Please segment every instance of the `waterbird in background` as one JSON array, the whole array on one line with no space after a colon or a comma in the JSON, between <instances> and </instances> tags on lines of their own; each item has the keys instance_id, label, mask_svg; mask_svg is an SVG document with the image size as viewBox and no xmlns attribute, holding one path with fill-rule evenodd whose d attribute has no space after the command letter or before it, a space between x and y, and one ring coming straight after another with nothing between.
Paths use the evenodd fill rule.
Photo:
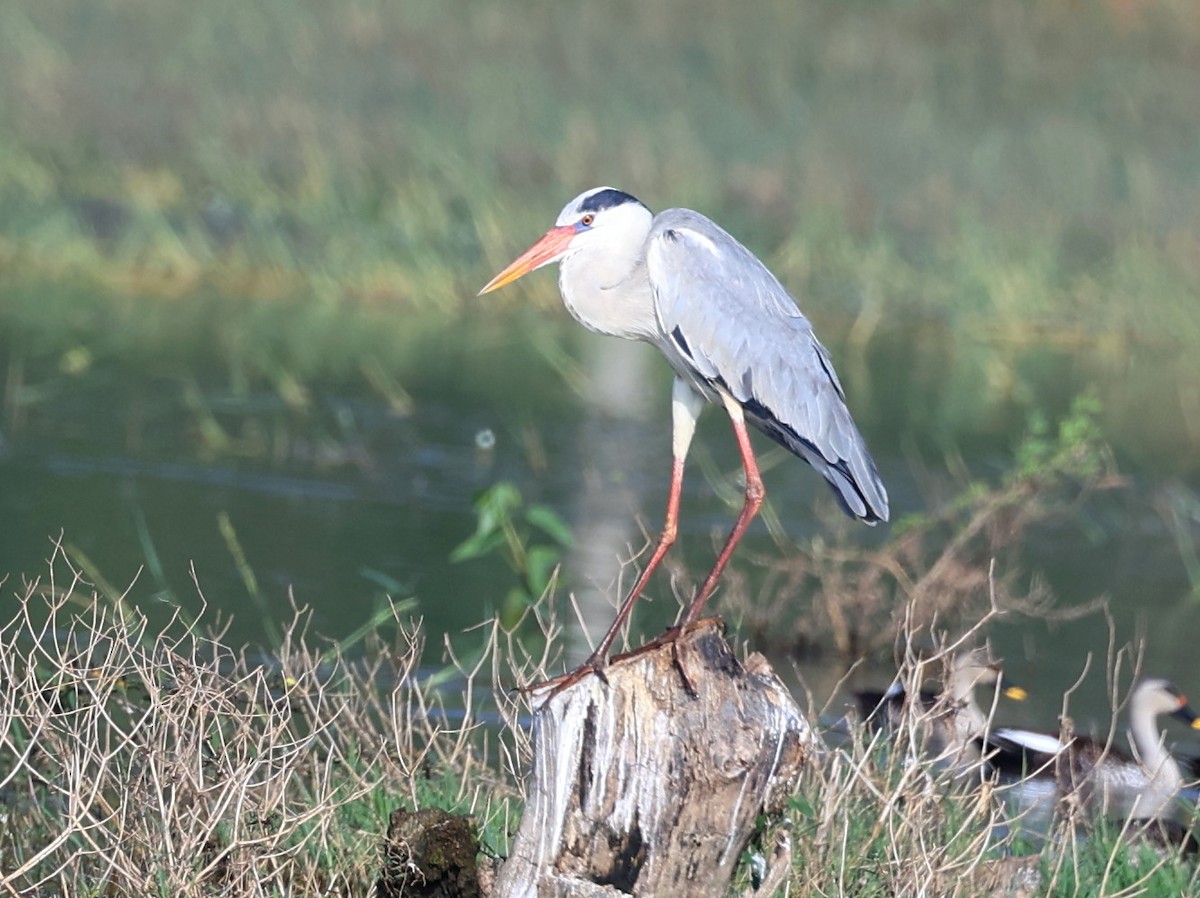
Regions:
<instances>
[{"instance_id":1,"label":"waterbird in background","mask_svg":"<svg viewBox=\"0 0 1200 898\"><path fill-rule=\"evenodd\" d=\"M747 421L814 467L828 481L843 511L869 524L888 520L888 498L873 461L845 403L845 396L826 350L787 291L758 258L706 216L687 209L669 209L656 216L634 196L607 186L585 191L565 206L552 229L481 289L480 295L508 284L539 267L559 262L559 289L568 311L584 326L599 333L651 343L663 353L676 375L672 391L673 461L664 527L651 557L619 609L614 622L587 661L555 687L557 691L591 671L601 672L612 644L652 574L675 541L684 464L699 414L706 401L723 404L731 420L745 472L745 502L715 563L679 623L652 644L676 639L699 615L742 536L762 504L765 492L747 430Z\"/></svg>"},{"instance_id":2,"label":"waterbird in background","mask_svg":"<svg viewBox=\"0 0 1200 898\"><path fill-rule=\"evenodd\" d=\"M1131 694L1129 702L1130 735L1134 754L1126 753L1102 740L1084 736L1072 736L1064 741L1061 736L1021 729L998 727L988 734L986 748L991 764L1000 771L1020 776L1054 779L1063 791L1083 789L1085 797L1095 797L1103 808L1111 802L1111 793L1122 790L1135 796L1134 812L1137 818L1157 818L1165 814L1171 802L1186 782L1178 761L1167 751L1156 719L1168 714L1195 729L1200 729L1200 720L1179 688L1169 680L1151 677L1140 681Z\"/></svg>"},{"instance_id":3,"label":"waterbird in background","mask_svg":"<svg viewBox=\"0 0 1200 898\"><path fill-rule=\"evenodd\" d=\"M1028 696L1026 690L1013 682L997 661L992 660L985 649L963 650L948 659L940 655L927 661L918 661L918 674L936 660L946 669L940 692L921 688L914 698L907 692L905 680L915 684L921 677L896 678L887 690L861 690L854 694L861 718L872 728L885 727L896 731L907 721L920 729L928 753L956 763L977 764L981 759L981 741L992 727L992 713L999 695L1014 701L1024 701ZM992 691L986 714L977 699L976 690L988 686Z\"/></svg>"}]
</instances>

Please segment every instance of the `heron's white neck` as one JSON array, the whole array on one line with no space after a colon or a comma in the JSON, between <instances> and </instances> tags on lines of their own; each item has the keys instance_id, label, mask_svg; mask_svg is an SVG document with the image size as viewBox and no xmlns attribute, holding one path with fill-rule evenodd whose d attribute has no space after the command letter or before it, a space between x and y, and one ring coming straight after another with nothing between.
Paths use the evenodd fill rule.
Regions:
<instances>
[{"instance_id":1,"label":"heron's white neck","mask_svg":"<svg viewBox=\"0 0 1200 898\"><path fill-rule=\"evenodd\" d=\"M564 304L579 322L593 331L634 340L653 340L658 333L652 293L645 266L645 248L652 220L651 214L643 206L631 204L607 211L603 225L577 236L560 264L559 285Z\"/></svg>"}]
</instances>

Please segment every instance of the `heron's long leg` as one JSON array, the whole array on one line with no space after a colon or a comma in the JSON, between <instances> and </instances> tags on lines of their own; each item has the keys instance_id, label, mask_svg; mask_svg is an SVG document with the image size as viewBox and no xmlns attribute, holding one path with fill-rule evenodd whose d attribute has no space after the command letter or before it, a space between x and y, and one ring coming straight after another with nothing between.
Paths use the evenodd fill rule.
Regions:
<instances>
[{"instance_id":1,"label":"heron's long leg","mask_svg":"<svg viewBox=\"0 0 1200 898\"><path fill-rule=\"evenodd\" d=\"M747 430L742 407L730 396L722 394L725 405L731 419L745 471L745 500L741 511L714 565L687 611L681 623L681 629L696 620L705 603L712 593L735 548L748 526L759 510L764 499L765 492Z\"/></svg>"},{"instance_id":2,"label":"heron's long leg","mask_svg":"<svg viewBox=\"0 0 1200 898\"><path fill-rule=\"evenodd\" d=\"M634 604L645 588L651 576L676 540L678 527L678 515L685 461L695 429L697 419L705 400L684 381L676 378L672 391L673 455L671 480L663 529L653 553L634 585L620 607L613 623L585 665L603 664L606 654L630 615Z\"/></svg>"},{"instance_id":3,"label":"heron's long leg","mask_svg":"<svg viewBox=\"0 0 1200 898\"><path fill-rule=\"evenodd\" d=\"M684 465L682 458L674 458L673 463L670 489L664 525L655 550L629 593L622 603L615 619L588 662L602 662L615 639L630 615L634 604L645 588L651 575L658 566L676 540L679 502L680 498Z\"/></svg>"}]
</instances>

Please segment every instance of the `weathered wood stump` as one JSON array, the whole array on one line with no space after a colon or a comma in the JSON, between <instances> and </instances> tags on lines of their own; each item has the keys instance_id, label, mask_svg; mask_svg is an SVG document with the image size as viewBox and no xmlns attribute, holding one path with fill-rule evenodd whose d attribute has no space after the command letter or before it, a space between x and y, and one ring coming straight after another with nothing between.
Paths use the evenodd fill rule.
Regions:
<instances>
[{"instance_id":1,"label":"weathered wood stump","mask_svg":"<svg viewBox=\"0 0 1200 898\"><path fill-rule=\"evenodd\" d=\"M778 812L794 786L811 747L811 731L798 706L764 659L754 654L744 667L734 656L717 620L697 623L682 639L678 655L696 694L689 693L669 645L615 660L606 671L607 685L599 676L589 676L548 700L534 699L533 764L526 808L508 860L500 870L494 895L498 898L610 898L621 895L700 898L724 895L760 813Z\"/></svg>"}]
</instances>

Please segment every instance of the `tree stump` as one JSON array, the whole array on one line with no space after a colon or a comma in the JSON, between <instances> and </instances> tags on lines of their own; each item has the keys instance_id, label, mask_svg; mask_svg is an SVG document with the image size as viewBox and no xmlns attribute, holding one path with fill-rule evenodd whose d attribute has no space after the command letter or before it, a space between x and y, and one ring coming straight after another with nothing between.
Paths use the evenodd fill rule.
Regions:
<instances>
[{"instance_id":1,"label":"tree stump","mask_svg":"<svg viewBox=\"0 0 1200 898\"><path fill-rule=\"evenodd\" d=\"M745 667L734 657L719 620L704 620L691 627L679 645L679 659L696 694L689 693L669 644L612 661L606 672L607 684L598 676L589 676L548 700L534 696L533 763L527 805L509 857L497 877L495 898L614 898L618 896L723 896L761 813L779 812L795 784L812 745L809 725L790 694L761 655L752 655Z\"/></svg>"}]
</instances>

